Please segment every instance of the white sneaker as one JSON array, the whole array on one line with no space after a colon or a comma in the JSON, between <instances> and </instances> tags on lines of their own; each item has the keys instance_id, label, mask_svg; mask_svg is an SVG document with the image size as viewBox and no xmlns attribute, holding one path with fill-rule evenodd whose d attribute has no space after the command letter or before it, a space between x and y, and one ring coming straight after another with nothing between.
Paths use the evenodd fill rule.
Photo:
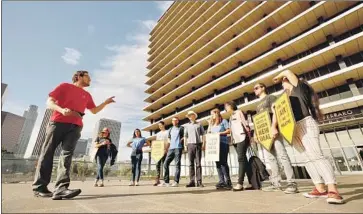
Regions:
<instances>
[{"instance_id":1,"label":"white sneaker","mask_svg":"<svg viewBox=\"0 0 363 214\"><path fill-rule=\"evenodd\" d=\"M159 187L169 187L170 186L169 183L162 183L157 186Z\"/></svg>"},{"instance_id":2,"label":"white sneaker","mask_svg":"<svg viewBox=\"0 0 363 214\"><path fill-rule=\"evenodd\" d=\"M178 187L180 185L176 182L175 182L170 186L173 187Z\"/></svg>"},{"instance_id":3,"label":"white sneaker","mask_svg":"<svg viewBox=\"0 0 363 214\"><path fill-rule=\"evenodd\" d=\"M233 191L243 191L244 187L243 189L243 185L239 184L237 184L234 188L233 186Z\"/></svg>"}]
</instances>

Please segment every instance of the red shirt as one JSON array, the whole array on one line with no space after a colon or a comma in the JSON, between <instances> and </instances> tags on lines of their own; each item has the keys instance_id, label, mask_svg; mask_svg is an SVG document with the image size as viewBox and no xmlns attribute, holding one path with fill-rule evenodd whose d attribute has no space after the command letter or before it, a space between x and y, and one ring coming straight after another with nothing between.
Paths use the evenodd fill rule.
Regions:
<instances>
[{"instance_id":1,"label":"red shirt","mask_svg":"<svg viewBox=\"0 0 363 214\"><path fill-rule=\"evenodd\" d=\"M58 105L62 108L68 108L68 109L82 113L84 113L85 109L91 109L96 107L91 95L87 91L72 84L67 83L63 83L58 86L51 92L50 91L49 96L53 98L57 101L57 105ZM51 121L65 123L69 123L78 125L83 127L82 118L75 116L64 116L60 113L58 111L54 111L51 118Z\"/></svg>"}]
</instances>

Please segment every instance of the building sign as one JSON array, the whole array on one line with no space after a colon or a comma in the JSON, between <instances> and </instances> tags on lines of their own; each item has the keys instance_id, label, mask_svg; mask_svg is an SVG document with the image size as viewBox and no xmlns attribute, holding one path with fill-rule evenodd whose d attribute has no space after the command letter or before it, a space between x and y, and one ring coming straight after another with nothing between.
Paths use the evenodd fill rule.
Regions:
<instances>
[{"instance_id":1,"label":"building sign","mask_svg":"<svg viewBox=\"0 0 363 214\"><path fill-rule=\"evenodd\" d=\"M358 108L354 108L340 111L329 113L324 115L324 118L321 124L325 124L330 123L342 121L353 119L363 117L363 107L356 107Z\"/></svg>"},{"instance_id":2,"label":"building sign","mask_svg":"<svg viewBox=\"0 0 363 214\"><path fill-rule=\"evenodd\" d=\"M271 148L273 141L270 134L271 132L271 122L270 115L268 111L264 111L260 113L253 116L253 118L254 130L255 130L258 142L263 146L269 151Z\"/></svg>"},{"instance_id":3,"label":"building sign","mask_svg":"<svg viewBox=\"0 0 363 214\"><path fill-rule=\"evenodd\" d=\"M206 134L205 156L205 160L208 161L219 161L220 145L220 137L219 133L215 133L213 134Z\"/></svg>"},{"instance_id":4,"label":"building sign","mask_svg":"<svg viewBox=\"0 0 363 214\"><path fill-rule=\"evenodd\" d=\"M155 162L157 162L164 156L165 152L165 142L163 141L152 141L151 150L151 156Z\"/></svg>"},{"instance_id":5,"label":"building sign","mask_svg":"<svg viewBox=\"0 0 363 214\"><path fill-rule=\"evenodd\" d=\"M280 132L289 144L293 144L292 143L295 127L295 120L293 112L291 108L290 100L287 94L283 93L276 101L275 104L275 108L278 124L279 130Z\"/></svg>"}]
</instances>

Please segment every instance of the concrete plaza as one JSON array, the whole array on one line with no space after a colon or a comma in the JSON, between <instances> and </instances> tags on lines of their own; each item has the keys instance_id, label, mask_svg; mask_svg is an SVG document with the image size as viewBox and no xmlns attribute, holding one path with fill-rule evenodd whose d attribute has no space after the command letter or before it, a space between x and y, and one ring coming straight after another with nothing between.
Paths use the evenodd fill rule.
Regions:
<instances>
[{"instance_id":1,"label":"concrete plaza","mask_svg":"<svg viewBox=\"0 0 363 214\"><path fill-rule=\"evenodd\" d=\"M206 188L185 188L186 179L182 179L180 187L176 188L164 188L151 186L152 181L145 181L141 182L141 186L135 187L129 187L127 181L118 181L114 180L105 182L106 187L93 187L93 182L89 181L83 182L75 181L71 183L71 188L81 188L82 192L80 196L71 200L54 201L50 199L36 198L32 194L30 183L22 184L2 184L2 213L9 213L106 213L110 212L119 213L130 213L134 212L147 213L184 213L188 212L195 213L203 212L212 213L223 213L227 212L242 213L277 213L345 213L349 212L358 213L363 213L363 175L351 175L347 176L338 176L340 191L347 203L343 205L328 205L324 199L306 199L300 193L309 191L313 188L310 180L298 180L300 194L287 195L282 192L277 192L267 193L260 191L246 191L242 192L222 191L217 191L214 187L215 181L209 180L205 180Z\"/></svg>"}]
</instances>

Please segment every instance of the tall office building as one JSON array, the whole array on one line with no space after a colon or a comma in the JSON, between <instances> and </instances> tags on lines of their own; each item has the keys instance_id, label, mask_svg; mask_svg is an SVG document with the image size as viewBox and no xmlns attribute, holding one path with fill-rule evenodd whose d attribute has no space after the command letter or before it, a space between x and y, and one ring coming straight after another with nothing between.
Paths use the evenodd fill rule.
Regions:
<instances>
[{"instance_id":1,"label":"tall office building","mask_svg":"<svg viewBox=\"0 0 363 214\"><path fill-rule=\"evenodd\" d=\"M21 116L8 112L2 111L2 124L1 135L2 133L1 146L2 150L6 150L8 152L12 153L16 153L16 146L18 142L19 138L20 135L25 122L25 118Z\"/></svg>"},{"instance_id":2,"label":"tall office building","mask_svg":"<svg viewBox=\"0 0 363 214\"><path fill-rule=\"evenodd\" d=\"M90 155L90 150L92 146L93 141L92 138L88 138L87 141L86 155L85 153L86 156Z\"/></svg>"},{"instance_id":3,"label":"tall office building","mask_svg":"<svg viewBox=\"0 0 363 214\"><path fill-rule=\"evenodd\" d=\"M6 97L7 87L8 85L4 83L1 83L1 106L2 106L4 102L4 98Z\"/></svg>"},{"instance_id":4,"label":"tall office building","mask_svg":"<svg viewBox=\"0 0 363 214\"><path fill-rule=\"evenodd\" d=\"M88 144L88 140L86 139L79 139L78 141L75 149L73 155L74 158L78 158L82 157L86 155L87 146Z\"/></svg>"},{"instance_id":5,"label":"tall office building","mask_svg":"<svg viewBox=\"0 0 363 214\"><path fill-rule=\"evenodd\" d=\"M172 117L179 116L181 124L187 123L186 112L192 109L199 114L198 120L205 125L212 109L228 101L235 101L240 109L250 116L254 115L258 100L254 94L253 87L258 82L266 83L268 93L282 93L282 85L273 83L272 78L285 69L290 69L300 77L306 78L318 94L325 119L320 125L321 131L320 140L324 155L330 160L338 173L362 172L363 164L358 152L363 146L363 6L362 2L344 1L291 1L285 2L261 1L175 1L160 19L150 35L148 77L146 92L148 96L145 101L149 103L144 109L149 115L143 119L151 123L144 130L155 136L158 129L157 122L162 120L170 127ZM294 165L300 165L302 160L297 151L288 146L288 151ZM232 162L236 165L235 151L230 149ZM222 115L227 118L226 112L222 111Z\"/></svg>"},{"instance_id":6,"label":"tall office building","mask_svg":"<svg viewBox=\"0 0 363 214\"><path fill-rule=\"evenodd\" d=\"M96 123L93 133L93 142L97 137L99 133L100 133L102 129L106 127L109 128L110 132L111 132L110 137L111 141L112 139L113 144L115 144L118 149L119 145L121 129L121 122L115 120L103 118ZM91 149L93 149L92 146Z\"/></svg>"},{"instance_id":7,"label":"tall office building","mask_svg":"<svg viewBox=\"0 0 363 214\"><path fill-rule=\"evenodd\" d=\"M38 106L32 105L30 105L28 109L24 112L23 117L25 118L25 122L20 135L17 147L16 156L23 158L28 146L31 135L34 128L35 123L38 115Z\"/></svg>"},{"instance_id":8,"label":"tall office building","mask_svg":"<svg viewBox=\"0 0 363 214\"><path fill-rule=\"evenodd\" d=\"M51 116L53 112L54 111L50 109L46 109L45 113L44 114L41 126L39 130L38 136L37 137L36 142L34 146L33 151L31 156L34 158L36 158L40 155L41 149L45 139L46 133L46 129L49 123Z\"/></svg>"}]
</instances>

